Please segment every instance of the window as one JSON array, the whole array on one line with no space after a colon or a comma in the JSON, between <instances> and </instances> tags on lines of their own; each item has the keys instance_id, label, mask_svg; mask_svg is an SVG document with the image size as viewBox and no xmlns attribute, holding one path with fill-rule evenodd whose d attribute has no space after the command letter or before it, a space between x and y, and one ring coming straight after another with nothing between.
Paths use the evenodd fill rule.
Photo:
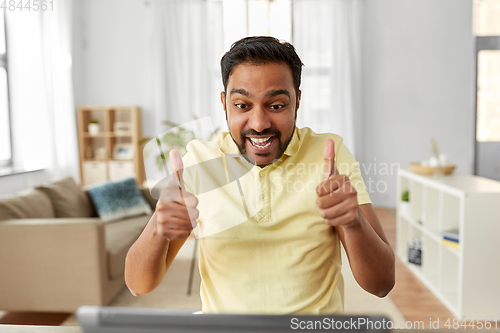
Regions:
<instances>
[{"instance_id":1,"label":"window","mask_svg":"<svg viewBox=\"0 0 500 333\"><path fill-rule=\"evenodd\" d=\"M248 33L255 36L262 35L272 36L291 42L292 37L291 34L291 0L251 0L247 2L248 18Z\"/></svg>"},{"instance_id":2,"label":"window","mask_svg":"<svg viewBox=\"0 0 500 333\"><path fill-rule=\"evenodd\" d=\"M264 36L266 35L275 37L281 40L292 41L292 7L291 0L223 0L224 20L225 50L229 50L232 43L246 36Z\"/></svg>"},{"instance_id":3,"label":"window","mask_svg":"<svg viewBox=\"0 0 500 333\"><path fill-rule=\"evenodd\" d=\"M361 59L359 30L361 9L358 2L315 1L313 6L308 0L295 1L289 0L223 0L224 16L225 50L229 49L232 43L246 36L269 35L292 43L303 62L301 90L302 90L301 108L308 112L299 112L297 116L298 127L308 126L316 132L333 132L343 136L346 142L352 142L354 138L354 123L349 119L360 113L359 95L360 75Z\"/></svg>"},{"instance_id":4,"label":"window","mask_svg":"<svg viewBox=\"0 0 500 333\"><path fill-rule=\"evenodd\" d=\"M500 141L500 32L500 21L498 18L500 14L500 0L476 0L474 4L474 31L477 36L476 44L477 54L477 128L476 140L480 142L489 142Z\"/></svg>"},{"instance_id":5,"label":"window","mask_svg":"<svg viewBox=\"0 0 500 333\"><path fill-rule=\"evenodd\" d=\"M0 14L0 167L8 166L12 165L12 144L10 128L9 100L8 77L7 60L8 62L7 51L5 27L5 14L2 10Z\"/></svg>"},{"instance_id":6,"label":"window","mask_svg":"<svg viewBox=\"0 0 500 333\"><path fill-rule=\"evenodd\" d=\"M498 18L500 14L500 0L475 0L473 21L476 38L477 72L476 89L476 128L475 161L475 174L483 177L500 180L500 57L500 22Z\"/></svg>"}]
</instances>

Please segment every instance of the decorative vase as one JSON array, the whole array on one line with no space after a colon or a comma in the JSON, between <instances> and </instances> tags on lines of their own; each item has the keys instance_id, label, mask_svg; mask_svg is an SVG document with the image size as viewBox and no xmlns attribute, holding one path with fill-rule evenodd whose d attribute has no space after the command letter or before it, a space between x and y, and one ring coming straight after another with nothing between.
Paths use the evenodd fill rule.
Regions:
<instances>
[{"instance_id":1,"label":"decorative vase","mask_svg":"<svg viewBox=\"0 0 500 333\"><path fill-rule=\"evenodd\" d=\"M410 217L411 208L410 207L410 203L405 201L401 201L399 206L400 212L401 215L405 217Z\"/></svg>"},{"instance_id":2,"label":"decorative vase","mask_svg":"<svg viewBox=\"0 0 500 333\"><path fill-rule=\"evenodd\" d=\"M89 123L88 126L88 131L90 135L94 136L99 134L100 128L99 124L95 123Z\"/></svg>"}]
</instances>

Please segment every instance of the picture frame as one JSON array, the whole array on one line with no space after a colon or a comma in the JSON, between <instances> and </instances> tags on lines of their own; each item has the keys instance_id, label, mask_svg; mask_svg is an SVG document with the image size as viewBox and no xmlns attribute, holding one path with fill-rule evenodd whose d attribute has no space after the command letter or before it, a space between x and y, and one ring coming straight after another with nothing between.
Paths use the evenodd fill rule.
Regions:
<instances>
[{"instance_id":1,"label":"picture frame","mask_svg":"<svg viewBox=\"0 0 500 333\"><path fill-rule=\"evenodd\" d=\"M133 159L134 154L133 145L130 143L118 143L114 145L113 150L113 158L116 159L122 159L124 160Z\"/></svg>"}]
</instances>

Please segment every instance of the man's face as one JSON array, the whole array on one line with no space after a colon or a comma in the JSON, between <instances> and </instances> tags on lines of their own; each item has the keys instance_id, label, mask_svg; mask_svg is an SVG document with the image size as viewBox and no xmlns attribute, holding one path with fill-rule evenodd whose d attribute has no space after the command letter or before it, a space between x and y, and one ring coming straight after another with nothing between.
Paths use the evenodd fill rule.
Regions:
<instances>
[{"instance_id":1,"label":"man's face","mask_svg":"<svg viewBox=\"0 0 500 333\"><path fill-rule=\"evenodd\" d=\"M250 160L254 160L256 165L263 166L270 164L284 153L292 137L295 126L296 115L300 100L300 91L297 99L294 87L292 73L288 65L284 63L268 63L261 65L254 65L250 63L242 63L235 66L228 79L227 88L227 97L223 91L221 97L225 112L230 134L237 145L241 153L248 156Z\"/></svg>"}]
</instances>

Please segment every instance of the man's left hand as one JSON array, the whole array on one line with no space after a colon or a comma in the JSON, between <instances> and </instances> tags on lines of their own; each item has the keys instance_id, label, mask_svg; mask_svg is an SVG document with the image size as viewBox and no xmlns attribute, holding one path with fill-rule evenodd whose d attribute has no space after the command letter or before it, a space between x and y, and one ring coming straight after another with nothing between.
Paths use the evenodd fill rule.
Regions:
<instances>
[{"instance_id":1,"label":"man's left hand","mask_svg":"<svg viewBox=\"0 0 500 333\"><path fill-rule=\"evenodd\" d=\"M330 139L325 142L323 155L324 159L325 176L325 180L319 184L316 190L318 195L317 204L320 209L321 216L325 219L325 223L335 227L342 227L347 228L359 225L360 221L360 215L359 206L357 198L357 192L351 183L348 176L339 173L335 163L335 148L334 141Z\"/></svg>"}]
</instances>

